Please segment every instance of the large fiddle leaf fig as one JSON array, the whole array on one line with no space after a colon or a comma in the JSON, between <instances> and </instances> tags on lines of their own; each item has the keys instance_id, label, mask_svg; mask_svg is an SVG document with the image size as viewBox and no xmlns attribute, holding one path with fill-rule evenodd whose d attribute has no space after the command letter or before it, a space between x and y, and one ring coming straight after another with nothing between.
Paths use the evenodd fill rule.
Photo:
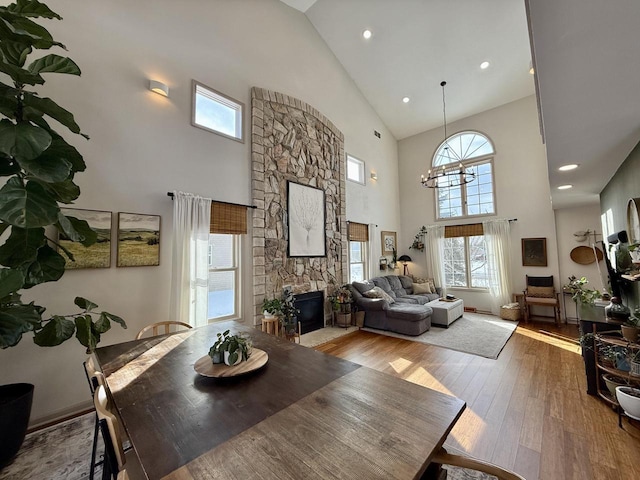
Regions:
<instances>
[{"instance_id":1,"label":"large fiddle leaf fig","mask_svg":"<svg viewBox=\"0 0 640 480\"><path fill-rule=\"evenodd\" d=\"M75 260L70 251L57 243L57 235L50 239L46 232L56 229L71 240L89 246L97 241L97 234L85 221L62 214L59 203L70 204L80 196L80 189L73 179L76 173L84 171L86 166L81 154L48 124L48 120L53 119L72 132L88 139L74 119L73 114L49 98L43 97L29 88L44 83L46 74L80 75L80 67L70 58L52 53L30 60L31 54L39 50L65 46L54 40L47 30L32 19L62 19L59 15L37 0L18 0L7 6L0 6L0 71L12 79L7 83L0 82L0 177L8 177L0 190L0 235L4 234L0 254L0 348L15 346L26 332L33 332L35 343L42 346L56 346L74 336L89 350L93 350L100 340L100 336L110 330L112 321L126 328L125 320L107 312L95 312L97 305L79 296L74 302L82 311L76 314L43 317L45 309L33 303L23 304L19 291L47 282L59 281L65 270L65 256L71 261Z\"/></svg>"}]
</instances>

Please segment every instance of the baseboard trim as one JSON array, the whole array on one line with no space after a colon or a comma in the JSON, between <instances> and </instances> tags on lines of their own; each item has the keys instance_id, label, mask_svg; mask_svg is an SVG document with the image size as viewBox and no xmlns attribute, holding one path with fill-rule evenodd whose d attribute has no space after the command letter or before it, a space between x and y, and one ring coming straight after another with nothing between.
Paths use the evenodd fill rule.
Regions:
<instances>
[{"instance_id":1,"label":"baseboard trim","mask_svg":"<svg viewBox=\"0 0 640 480\"><path fill-rule=\"evenodd\" d=\"M51 414L33 419L30 420L29 427L26 433L31 433L79 416L80 416L94 410L92 401L85 401L67 408L59 410Z\"/></svg>"}]
</instances>

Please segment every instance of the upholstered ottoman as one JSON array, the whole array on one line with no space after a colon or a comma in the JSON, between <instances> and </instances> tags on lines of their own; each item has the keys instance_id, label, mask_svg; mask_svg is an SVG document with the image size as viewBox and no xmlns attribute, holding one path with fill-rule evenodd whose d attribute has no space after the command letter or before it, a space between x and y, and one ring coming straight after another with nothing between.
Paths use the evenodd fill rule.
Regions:
<instances>
[{"instance_id":1,"label":"upholstered ottoman","mask_svg":"<svg viewBox=\"0 0 640 480\"><path fill-rule=\"evenodd\" d=\"M430 329L431 321L432 309L425 305L421 305L401 303L392 303L386 311L386 325L384 329L399 333L406 335L416 336L421 334Z\"/></svg>"},{"instance_id":2,"label":"upholstered ottoman","mask_svg":"<svg viewBox=\"0 0 640 480\"><path fill-rule=\"evenodd\" d=\"M457 299L453 301L434 300L426 304L431 307L433 311L431 318L431 324L433 325L447 327L459 318L463 316L464 310L463 299Z\"/></svg>"}]
</instances>

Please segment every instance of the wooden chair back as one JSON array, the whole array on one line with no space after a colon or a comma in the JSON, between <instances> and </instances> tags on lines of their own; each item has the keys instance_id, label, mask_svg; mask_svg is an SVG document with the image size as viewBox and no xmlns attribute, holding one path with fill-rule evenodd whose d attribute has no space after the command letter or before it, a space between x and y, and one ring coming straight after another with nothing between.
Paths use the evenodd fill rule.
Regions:
<instances>
[{"instance_id":1,"label":"wooden chair back","mask_svg":"<svg viewBox=\"0 0 640 480\"><path fill-rule=\"evenodd\" d=\"M175 327L174 330L177 331L181 328L190 329L193 327L187 323L176 321L162 321L146 326L137 334L136 339L137 340L141 339L147 332L151 330L151 336L155 336L167 334L171 333L171 327Z\"/></svg>"},{"instance_id":2,"label":"wooden chair back","mask_svg":"<svg viewBox=\"0 0 640 480\"><path fill-rule=\"evenodd\" d=\"M94 396L94 401L96 412L100 421L105 425L109 435L105 435L103 427L103 435L105 443L110 442L113 447L115 459L117 460L117 471L123 470L125 459L120 426L117 418L110 408L106 390L103 385L99 385L96 390Z\"/></svg>"}]
</instances>

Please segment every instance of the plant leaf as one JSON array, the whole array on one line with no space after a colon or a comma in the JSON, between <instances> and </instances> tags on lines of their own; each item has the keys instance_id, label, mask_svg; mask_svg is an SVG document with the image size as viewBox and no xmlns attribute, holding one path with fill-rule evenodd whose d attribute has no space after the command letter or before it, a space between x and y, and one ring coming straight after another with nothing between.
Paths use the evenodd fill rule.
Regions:
<instances>
[{"instance_id":1,"label":"plant leaf","mask_svg":"<svg viewBox=\"0 0 640 480\"><path fill-rule=\"evenodd\" d=\"M0 43L0 50L4 55L6 59L9 63L20 67L24 66L27 57L32 51L32 47L28 44L16 41L4 41ZM38 73L37 71L32 73Z\"/></svg>"},{"instance_id":2,"label":"plant leaf","mask_svg":"<svg viewBox=\"0 0 640 480\"><path fill-rule=\"evenodd\" d=\"M67 57L63 57L55 54L49 54L32 62L28 67L28 70L33 74L38 74L46 72L61 73L65 74L78 75L78 77L81 73L80 69L74 61Z\"/></svg>"},{"instance_id":3,"label":"plant leaf","mask_svg":"<svg viewBox=\"0 0 640 480\"><path fill-rule=\"evenodd\" d=\"M93 328L97 333L102 334L107 332L111 328L111 324L108 317L106 316L105 312L102 312L99 317L97 321L93 323Z\"/></svg>"},{"instance_id":4,"label":"plant leaf","mask_svg":"<svg viewBox=\"0 0 640 480\"><path fill-rule=\"evenodd\" d=\"M76 326L74 322L62 316L54 316L46 322L45 326L34 335L34 342L40 346L56 346L71 338L76 328Z\"/></svg>"},{"instance_id":5,"label":"plant leaf","mask_svg":"<svg viewBox=\"0 0 640 480\"><path fill-rule=\"evenodd\" d=\"M28 160L33 159L41 155L50 145L52 141L51 135L45 130L29 123L23 123L15 124L7 119L3 119L0 123L0 152L10 157L14 157L19 160Z\"/></svg>"},{"instance_id":6,"label":"plant leaf","mask_svg":"<svg viewBox=\"0 0 640 480\"><path fill-rule=\"evenodd\" d=\"M71 163L73 172L81 172L86 169L86 165L81 154L77 150L76 148L69 144L61 137L54 132L50 132L53 138L50 146L43 153L40 158L44 157L48 158L63 159Z\"/></svg>"},{"instance_id":7,"label":"plant leaf","mask_svg":"<svg viewBox=\"0 0 640 480\"><path fill-rule=\"evenodd\" d=\"M0 176L10 176L14 175L20 171L20 166L17 162L6 157L2 157L0 160Z\"/></svg>"},{"instance_id":8,"label":"plant leaf","mask_svg":"<svg viewBox=\"0 0 640 480\"><path fill-rule=\"evenodd\" d=\"M102 312L101 315L106 315L110 320L119 324L122 328L127 329L127 326L124 320L120 317L110 313L106 312Z\"/></svg>"},{"instance_id":9,"label":"plant leaf","mask_svg":"<svg viewBox=\"0 0 640 480\"><path fill-rule=\"evenodd\" d=\"M43 183L39 182L44 189L58 202L66 204L70 204L79 197L80 193L79 188L72 180L68 179L62 182L52 183Z\"/></svg>"},{"instance_id":10,"label":"plant leaf","mask_svg":"<svg viewBox=\"0 0 640 480\"><path fill-rule=\"evenodd\" d=\"M13 305L6 307L0 305L0 348L5 348L15 346L22 339L22 334L33 330L37 328L41 325L41 317L36 306L31 304L27 305Z\"/></svg>"},{"instance_id":11,"label":"plant leaf","mask_svg":"<svg viewBox=\"0 0 640 480\"><path fill-rule=\"evenodd\" d=\"M17 84L40 85L44 84L44 80L39 74L30 72L17 66L10 64L0 60L0 71L10 76Z\"/></svg>"},{"instance_id":12,"label":"plant leaf","mask_svg":"<svg viewBox=\"0 0 640 480\"><path fill-rule=\"evenodd\" d=\"M22 228L32 228L50 225L56 223L58 216L59 208L55 199L38 183L30 180L24 187L19 178L12 176L0 190L0 220L15 226Z\"/></svg>"},{"instance_id":13,"label":"plant leaf","mask_svg":"<svg viewBox=\"0 0 640 480\"><path fill-rule=\"evenodd\" d=\"M46 153L34 159L26 160L20 160L19 163L26 173L35 177L45 182L52 183L62 182L68 178L72 167L71 163L64 159L47 156Z\"/></svg>"},{"instance_id":14,"label":"plant leaf","mask_svg":"<svg viewBox=\"0 0 640 480\"><path fill-rule=\"evenodd\" d=\"M38 250L36 261L30 264L26 272L24 288L27 289L39 284L49 282L56 281L61 278L65 271L65 259L53 249L46 244Z\"/></svg>"},{"instance_id":15,"label":"plant leaf","mask_svg":"<svg viewBox=\"0 0 640 480\"><path fill-rule=\"evenodd\" d=\"M61 227L62 231L70 240L82 243L82 245L87 247L93 245L97 240L97 234L89 225L85 220L81 220L74 217L63 215L61 212L58 217L59 219L59 226Z\"/></svg>"},{"instance_id":16,"label":"plant leaf","mask_svg":"<svg viewBox=\"0 0 640 480\"><path fill-rule=\"evenodd\" d=\"M25 105L41 112L56 120L74 133L80 134L80 128L75 121L72 113L61 107L48 97L41 98L29 92L25 92L23 100Z\"/></svg>"},{"instance_id":17,"label":"plant leaf","mask_svg":"<svg viewBox=\"0 0 640 480\"><path fill-rule=\"evenodd\" d=\"M84 316L79 316L75 318L76 333L76 337L80 343L86 347L88 351L94 351L97 344L97 340L92 330L92 324L91 317L88 315Z\"/></svg>"},{"instance_id":18,"label":"plant leaf","mask_svg":"<svg viewBox=\"0 0 640 480\"><path fill-rule=\"evenodd\" d=\"M74 300L75 305L76 305L80 308L88 312L89 312L95 308L99 306L98 305L82 297L76 297Z\"/></svg>"},{"instance_id":19,"label":"plant leaf","mask_svg":"<svg viewBox=\"0 0 640 480\"><path fill-rule=\"evenodd\" d=\"M17 3L11 4L6 9L16 14L20 14L26 17L41 17L51 19L57 19L61 21L62 17L56 13L50 10L48 6L36 0L17 0Z\"/></svg>"},{"instance_id":20,"label":"plant leaf","mask_svg":"<svg viewBox=\"0 0 640 480\"><path fill-rule=\"evenodd\" d=\"M45 244L46 240L44 228L25 229L13 227L10 235L4 244L0 246L0 264L12 268L17 268L33 262L37 259L38 251Z\"/></svg>"},{"instance_id":21,"label":"plant leaf","mask_svg":"<svg viewBox=\"0 0 640 480\"><path fill-rule=\"evenodd\" d=\"M3 298L21 289L24 282L24 278L23 274L19 270L3 268L4 269L0 269L0 298Z\"/></svg>"}]
</instances>

